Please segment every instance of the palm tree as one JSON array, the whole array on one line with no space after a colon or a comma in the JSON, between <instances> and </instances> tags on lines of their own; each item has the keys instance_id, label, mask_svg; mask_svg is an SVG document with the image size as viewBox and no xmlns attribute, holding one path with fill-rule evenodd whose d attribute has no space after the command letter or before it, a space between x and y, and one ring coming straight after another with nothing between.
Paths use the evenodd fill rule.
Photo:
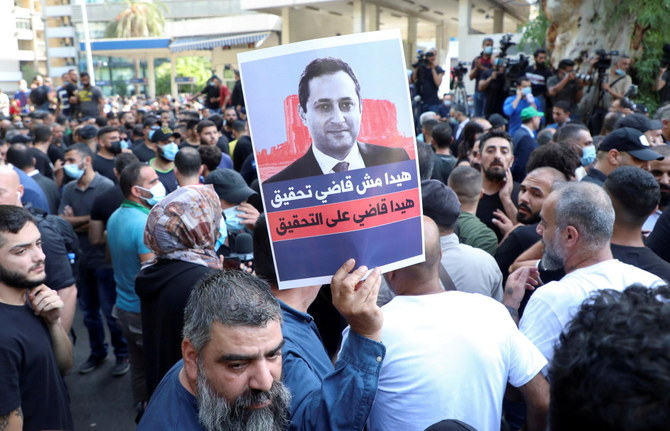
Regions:
<instances>
[{"instance_id":1,"label":"palm tree","mask_svg":"<svg viewBox=\"0 0 670 431\"><path fill-rule=\"evenodd\" d=\"M164 15L166 8L164 4L150 0L126 0L126 7L115 19L108 24L105 33L105 37L125 39L136 37L143 37L158 36L162 35L165 22ZM139 76L140 59L135 59L135 78ZM139 93L139 85L135 85L135 93Z\"/></svg>"}]
</instances>

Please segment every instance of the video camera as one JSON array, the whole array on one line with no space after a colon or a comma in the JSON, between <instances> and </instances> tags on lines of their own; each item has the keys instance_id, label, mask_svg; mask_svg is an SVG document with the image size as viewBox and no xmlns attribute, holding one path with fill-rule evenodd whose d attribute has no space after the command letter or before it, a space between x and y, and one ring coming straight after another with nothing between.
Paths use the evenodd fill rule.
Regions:
<instances>
[{"instance_id":1,"label":"video camera","mask_svg":"<svg viewBox=\"0 0 670 431\"><path fill-rule=\"evenodd\" d=\"M599 57L598 61L596 62L595 67L598 71L603 72L611 67L612 63L612 56L618 56L620 51L610 51L608 52L603 49L599 49L595 51L595 55Z\"/></svg>"},{"instance_id":2,"label":"video camera","mask_svg":"<svg viewBox=\"0 0 670 431\"><path fill-rule=\"evenodd\" d=\"M513 34L507 33L500 39L500 53L494 64L495 67L505 67L505 72L506 88L511 89L516 86L518 79L525 75L525 71L529 66L529 57L523 54L519 54L517 58L507 57L507 50L517 43L512 41Z\"/></svg>"},{"instance_id":3,"label":"video camera","mask_svg":"<svg viewBox=\"0 0 670 431\"><path fill-rule=\"evenodd\" d=\"M434 52L428 51L430 52L425 52L422 50L418 50L417 53L417 58L416 62L412 64L412 67L415 68L422 66L426 66L428 62L428 57L431 57L435 56Z\"/></svg>"},{"instance_id":4,"label":"video camera","mask_svg":"<svg viewBox=\"0 0 670 431\"><path fill-rule=\"evenodd\" d=\"M456 66L452 68L451 72L454 77L459 80L462 80L463 76L467 73L468 69L468 64L469 63L460 61L461 62L458 62Z\"/></svg>"}]
</instances>

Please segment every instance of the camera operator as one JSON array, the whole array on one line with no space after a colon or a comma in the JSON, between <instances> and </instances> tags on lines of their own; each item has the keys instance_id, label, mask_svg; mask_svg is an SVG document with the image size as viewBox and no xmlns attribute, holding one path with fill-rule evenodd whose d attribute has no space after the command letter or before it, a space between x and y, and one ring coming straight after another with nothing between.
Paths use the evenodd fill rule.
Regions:
<instances>
[{"instance_id":1,"label":"camera operator","mask_svg":"<svg viewBox=\"0 0 670 431\"><path fill-rule=\"evenodd\" d=\"M526 70L526 75L531 81L532 94L538 101L541 106L547 108L546 100L547 90L547 81L552 75L552 70L547 64L547 59L548 55L546 49L537 49L534 53L534 66L529 66Z\"/></svg>"},{"instance_id":2,"label":"camera operator","mask_svg":"<svg viewBox=\"0 0 670 431\"><path fill-rule=\"evenodd\" d=\"M484 38L482 46L483 49L479 56L474 59L468 77L469 75L470 80L475 80L475 90L474 95L475 109L474 116L482 116L484 112L486 103L485 98L485 92L479 90L479 84L484 73L485 72L493 67L492 58L494 41L490 38Z\"/></svg>"},{"instance_id":3,"label":"camera operator","mask_svg":"<svg viewBox=\"0 0 670 431\"><path fill-rule=\"evenodd\" d=\"M484 116L487 117L495 113L500 114L503 112L503 105L506 95L506 88L505 67L502 65L498 65L484 71L479 81L478 90L484 94L485 103L484 108ZM504 59L504 56L494 56L493 62L503 63L498 58Z\"/></svg>"},{"instance_id":4,"label":"camera operator","mask_svg":"<svg viewBox=\"0 0 670 431\"><path fill-rule=\"evenodd\" d=\"M559 62L557 74L547 80L548 94L553 105L560 101L566 101L570 106L570 111L574 120L579 120L577 112L578 112L577 105L581 99L583 94L583 83L578 79L575 70L575 62L570 59L564 59Z\"/></svg>"},{"instance_id":5,"label":"camera operator","mask_svg":"<svg viewBox=\"0 0 670 431\"><path fill-rule=\"evenodd\" d=\"M602 83L601 87L603 91L603 95L601 107L606 110L609 109L613 101L621 99L625 96L632 84L632 79L627 73L631 63L630 57L626 55L621 55L617 62L610 68L606 81Z\"/></svg>"},{"instance_id":6,"label":"camera operator","mask_svg":"<svg viewBox=\"0 0 670 431\"><path fill-rule=\"evenodd\" d=\"M438 96L438 90L442 82L445 70L436 64L437 60L436 51L432 49L425 53L413 66L414 69L412 74L411 81L417 87L417 93L421 98L421 106L420 113L428 111L432 111L436 112L441 102Z\"/></svg>"}]
</instances>

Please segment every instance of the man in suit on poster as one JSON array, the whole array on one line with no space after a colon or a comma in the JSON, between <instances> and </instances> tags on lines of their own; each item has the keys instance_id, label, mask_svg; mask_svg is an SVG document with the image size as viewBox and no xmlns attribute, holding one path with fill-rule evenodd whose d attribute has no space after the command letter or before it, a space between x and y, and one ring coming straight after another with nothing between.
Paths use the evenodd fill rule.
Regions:
<instances>
[{"instance_id":1,"label":"man in suit on poster","mask_svg":"<svg viewBox=\"0 0 670 431\"><path fill-rule=\"evenodd\" d=\"M340 59L328 57L316 59L309 63L303 72L299 84L299 115L309 132L313 143L306 153L283 170L266 180L267 183L345 171L409 160L407 152L401 148L391 148L357 141L361 123L362 103L360 95L360 85L350 66Z\"/></svg>"}]
</instances>

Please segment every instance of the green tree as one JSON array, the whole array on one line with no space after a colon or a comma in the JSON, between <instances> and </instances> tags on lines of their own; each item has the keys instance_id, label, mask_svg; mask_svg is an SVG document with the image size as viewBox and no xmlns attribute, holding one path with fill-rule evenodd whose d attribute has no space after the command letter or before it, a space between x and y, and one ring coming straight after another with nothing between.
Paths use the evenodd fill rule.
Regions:
<instances>
[{"instance_id":1,"label":"green tree","mask_svg":"<svg viewBox=\"0 0 670 431\"><path fill-rule=\"evenodd\" d=\"M126 8L112 21L108 23L105 33L105 37L125 39L129 38L138 37L160 36L163 32L165 21L164 14L167 8L161 3L155 2L152 0L126 0ZM135 60L135 78L139 77L140 65L140 61L137 57ZM135 93L139 93L139 85L135 85Z\"/></svg>"},{"instance_id":2,"label":"green tree","mask_svg":"<svg viewBox=\"0 0 670 431\"><path fill-rule=\"evenodd\" d=\"M180 86L180 91L194 93L205 86L207 80L211 75L211 59L203 57L177 57L175 67L177 77L194 77L194 83L190 85ZM156 68L156 95L170 94L170 63L164 63Z\"/></svg>"}]
</instances>

